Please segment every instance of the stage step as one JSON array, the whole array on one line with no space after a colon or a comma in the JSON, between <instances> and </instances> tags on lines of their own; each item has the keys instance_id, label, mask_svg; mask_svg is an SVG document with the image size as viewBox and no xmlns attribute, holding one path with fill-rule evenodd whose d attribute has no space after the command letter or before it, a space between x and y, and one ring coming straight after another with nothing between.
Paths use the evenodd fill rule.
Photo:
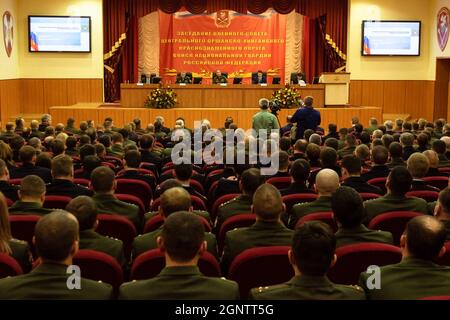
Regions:
<instances>
[{"instance_id":1,"label":"stage step","mask_svg":"<svg viewBox=\"0 0 450 320\"><path fill-rule=\"evenodd\" d=\"M15 122L16 118L20 117L24 118L26 125L28 126L31 120L36 120L40 121L42 114L28 113L26 114L18 114L13 116L8 119L8 122Z\"/></svg>"}]
</instances>

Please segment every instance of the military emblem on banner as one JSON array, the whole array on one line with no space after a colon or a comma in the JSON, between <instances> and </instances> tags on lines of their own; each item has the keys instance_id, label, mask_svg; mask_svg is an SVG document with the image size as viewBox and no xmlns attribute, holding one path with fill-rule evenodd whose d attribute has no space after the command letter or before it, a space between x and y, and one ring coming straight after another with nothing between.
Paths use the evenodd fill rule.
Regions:
<instances>
[{"instance_id":1,"label":"military emblem on banner","mask_svg":"<svg viewBox=\"0 0 450 320\"><path fill-rule=\"evenodd\" d=\"M221 10L216 13L215 24L218 28L226 28L230 26L231 22L231 17L228 10Z\"/></svg>"},{"instance_id":2,"label":"military emblem on banner","mask_svg":"<svg viewBox=\"0 0 450 320\"><path fill-rule=\"evenodd\" d=\"M439 10L437 18L437 31L438 43L441 50L442 51L444 51L446 47L449 37L450 12L448 8L444 7Z\"/></svg>"},{"instance_id":3,"label":"military emblem on banner","mask_svg":"<svg viewBox=\"0 0 450 320\"><path fill-rule=\"evenodd\" d=\"M8 57L10 57L12 52L13 46L13 18L10 12L9 11L5 11L3 15L3 20L2 18L3 24L3 36L5 49Z\"/></svg>"}]
</instances>

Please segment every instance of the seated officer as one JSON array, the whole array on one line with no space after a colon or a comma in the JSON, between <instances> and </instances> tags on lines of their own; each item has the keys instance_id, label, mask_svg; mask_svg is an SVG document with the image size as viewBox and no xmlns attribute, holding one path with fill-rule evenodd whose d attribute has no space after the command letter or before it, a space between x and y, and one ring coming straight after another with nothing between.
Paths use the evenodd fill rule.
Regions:
<instances>
[{"instance_id":1,"label":"seated officer","mask_svg":"<svg viewBox=\"0 0 450 320\"><path fill-rule=\"evenodd\" d=\"M0 190L4 195L6 197L13 201L17 201L18 199L18 193L19 187L14 185L11 185L9 182L10 177L8 168L4 160L0 159Z\"/></svg>"},{"instance_id":2,"label":"seated officer","mask_svg":"<svg viewBox=\"0 0 450 320\"><path fill-rule=\"evenodd\" d=\"M425 176L429 169L429 160L424 154L420 153L414 153L408 158L407 163L407 168L413 178L411 191L432 191L437 192L441 191L437 188L429 185L423 180L422 180Z\"/></svg>"},{"instance_id":3,"label":"seated officer","mask_svg":"<svg viewBox=\"0 0 450 320\"><path fill-rule=\"evenodd\" d=\"M392 142L389 146L389 154L390 162L386 165L391 169L397 166L406 166L406 164L402 157L403 153L403 148L401 144L397 142Z\"/></svg>"},{"instance_id":4,"label":"seated officer","mask_svg":"<svg viewBox=\"0 0 450 320\"><path fill-rule=\"evenodd\" d=\"M161 196L161 200L159 208L159 213L165 221L172 213L179 211L192 211L191 198L187 191L180 187L174 187L165 191ZM154 231L136 237L133 242L133 258L135 258L146 251L157 248L157 244L156 240L161 234L163 227L163 226ZM216 257L218 257L217 250L217 244L215 236L210 233L205 233L205 239L207 242L207 250Z\"/></svg>"},{"instance_id":5,"label":"seated officer","mask_svg":"<svg viewBox=\"0 0 450 320\"><path fill-rule=\"evenodd\" d=\"M438 166L441 167L449 167L450 165L450 160L447 158L446 153L447 150L445 142L441 140L437 140L433 142L432 146L432 150L436 152L438 155L439 162Z\"/></svg>"},{"instance_id":6,"label":"seated officer","mask_svg":"<svg viewBox=\"0 0 450 320\"><path fill-rule=\"evenodd\" d=\"M294 234L291 249L288 254L291 265L294 270L295 276L289 281L283 284L266 287L255 288L251 290L250 297L257 300L364 300L365 296L363 290L359 287L334 284L328 279L326 275L328 271L335 263L337 258L335 254L336 240L329 226L320 221L314 221L303 224Z\"/></svg>"},{"instance_id":7,"label":"seated officer","mask_svg":"<svg viewBox=\"0 0 450 320\"><path fill-rule=\"evenodd\" d=\"M425 200L415 197L406 197L405 194L411 189L412 179L411 175L405 167L398 166L393 169L388 177L386 182L387 194L384 196L377 199L369 200L365 201L364 204L367 214L365 223L367 223L376 216L385 212L398 211L411 211L428 214L427 202Z\"/></svg>"},{"instance_id":8,"label":"seated officer","mask_svg":"<svg viewBox=\"0 0 450 320\"><path fill-rule=\"evenodd\" d=\"M433 177L440 176L449 177L449 174L444 172L440 172L438 168L439 166L439 160L438 156L436 152L432 150L426 150L426 151L422 153L428 158L430 166L428 172L427 171L426 177Z\"/></svg>"},{"instance_id":9,"label":"seated officer","mask_svg":"<svg viewBox=\"0 0 450 320\"><path fill-rule=\"evenodd\" d=\"M188 84L192 83L192 78L185 72L180 72L177 76L176 78L176 82L177 84L182 83Z\"/></svg>"},{"instance_id":10,"label":"seated officer","mask_svg":"<svg viewBox=\"0 0 450 320\"><path fill-rule=\"evenodd\" d=\"M365 180L361 178L361 173L362 167L360 159L353 155L349 155L344 157L341 164L342 168L342 176L344 180L341 186L351 187L359 193L372 193L382 195L383 191L379 188L375 186L369 185Z\"/></svg>"},{"instance_id":11,"label":"seated officer","mask_svg":"<svg viewBox=\"0 0 450 320\"><path fill-rule=\"evenodd\" d=\"M282 196L293 194L315 194L314 191L307 187L306 183L309 177L310 173L310 167L309 162L303 159L296 159L292 164L290 170L290 174L292 178L291 184L288 188L280 190Z\"/></svg>"},{"instance_id":12,"label":"seated officer","mask_svg":"<svg viewBox=\"0 0 450 320\"><path fill-rule=\"evenodd\" d=\"M372 168L367 172L360 176L366 181L376 178L383 178L388 176L390 171L389 167L386 164L388 160L388 150L383 146L376 146L372 149L371 154L373 164Z\"/></svg>"},{"instance_id":13,"label":"seated officer","mask_svg":"<svg viewBox=\"0 0 450 320\"><path fill-rule=\"evenodd\" d=\"M289 245L292 240L293 231L288 229L282 224L280 219L281 215L285 210L279 191L272 185L268 184L262 184L253 195L252 212L256 214L256 222L252 226L245 228L239 228L226 233L223 256L221 261L222 269L226 275L230 265L235 257L247 249L256 247Z\"/></svg>"},{"instance_id":14,"label":"seated officer","mask_svg":"<svg viewBox=\"0 0 450 320\"><path fill-rule=\"evenodd\" d=\"M19 151L19 157L22 162L22 166L18 168L14 168L10 173L11 179L20 179L25 177L29 175L36 175L38 176L47 183L50 183L52 178L50 169L41 167L35 165L36 159L36 151L33 147L29 146L22 146Z\"/></svg>"},{"instance_id":15,"label":"seated officer","mask_svg":"<svg viewBox=\"0 0 450 320\"><path fill-rule=\"evenodd\" d=\"M220 70L217 70L213 75L212 82L213 80L213 84L227 83L227 76L223 74L222 74Z\"/></svg>"},{"instance_id":16,"label":"seated officer","mask_svg":"<svg viewBox=\"0 0 450 320\"><path fill-rule=\"evenodd\" d=\"M71 197L75 197L83 195L88 196L92 196L93 192L87 188L77 184L73 183L73 178L74 174L72 158L66 155L60 155L52 159L52 168L51 170L53 178L52 183L46 186L46 195L58 195Z\"/></svg>"},{"instance_id":17,"label":"seated officer","mask_svg":"<svg viewBox=\"0 0 450 320\"><path fill-rule=\"evenodd\" d=\"M45 199L46 187L44 181L39 177L35 175L29 175L22 180L20 188L18 192L19 200L12 205L9 209L9 215L37 215L41 216L52 212L52 209L43 208L43 204Z\"/></svg>"},{"instance_id":18,"label":"seated officer","mask_svg":"<svg viewBox=\"0 0 450 320\"><path fill-rule=\"evenodd\" d=\"M181 299L204 300L230 300L239 299L239 291L237 283L222 278L210 278L202 275L197 266L198 261L202 253L206 250L206 245L204 227L199 219L191 213L182 211L171 214L165 221L161 234L157 239L158 248L165 254L166 266L159 275L151 279L131 282L123 284L120 288L119 299L145 299L149 300L168 299L177 300Z\"/></svg>"},{"instance_id":19,"label":"seated officer","mask_svg":"<svg viewBox=\"0 0 450 320\"><path fill-rule=\"evenodd\" d=\"M156 187L156 181L155 177L150 175L141 173L138 171L141 160L141 156L139 152L135 150L130 150L125 153L124 160L124 168L125 172L116 178L119 179L128 179L139 180L144 182L149 185L150 189L153 191Z\"/></svg>"},{"instance_id":20,"label":"seated officer","mask_svg":"<svg viewBox=\"0 0 450 320\"><path fill-rule=\"evenodd\" d=\"M205 196L196 191L193 187L190 186L190 181L192 177L193 173L193 165L191 164L186 164L185 163L181 164L175 165L174 172L174 176L176 180L180 182L183 188L191 195L198 197L203 200L204 203L207 204L208 200Z\"/></svg>"},{"instance_id":21,"label":"seated officer","mask_svg":"<svg viewBox=\"0 0 450 320\"><path fill-rule=\"evenodd\" d=\"M370 230L362 224L365 213L362 198L353 188L342 186L333 193L331 201L334 218L338 226L338 230L335 235L336 237L336 246L338 247L357 243L372 242L393 244L392 234L390 232L375 230Z\"/></svg>"},{"instance_id":22,"label":"seated officer","mask_svg":"<svg viewBox=\"0 0 450 320\"><path fill-rule=\"evenodd\" d=\"M450 188L443 189L440 193L438 200L434 209L434 216L444 224L446 231L447 237L447 241L450 241Z\"/></svg>"},{"instance_id":23,"label":"seated officer","mask_svg":"<svg viewBox=\"0 0 450 320\"><path fill-rule=\"evenodd\" d=\"M78 231L78 222L74 216L62 210L57 210L41 218L36 225L33 240L41 263L28 274L12 277L5 278L0 280L0 299L81 299L110 299L112 296L112 287L106 284L82 278L72 280L68 278L76 275L72 272L68 272L68 267L73 264L72 260L78 251L79 236ZM67 284L78 284L81 289L71 288Z\"/></svg>"},{"instance_id":24,"label":"seated officer","mask_svg":"<svg viewBox=\"0 0 450 320\"><path fill-rule=\"evenodd\" d=\"M79 225L79 248L93 250L103 252L111 256L117 260L120 265L124 266L126 262L123 249L123 244L121 240L116 239L100 235L94 230L98 227L97 212L97 208L92 198L85 196L79 196L71 200L65 209L77 218Z\"/></svg>"},{"instance_id":25,"label":"seated officer","mask_svg":"<svg viewBox=\"0 0 450 320\"><path fill-rule=\"evenodd\" d=\"M316 175L316 188L319 194L319 198L312 202L308 203L303 203L294 205L291 211L288 221L288 225L292 230L300 218L308 214L318 212L324 212L331 211L331 197L332 193L336 191L339 186L339 177L335 171L330 169L323 169Z\"/></svg>"},{"instance_id":26,"label":"seated officer","mask_svg":"<svg viewBox=\"0 0 450 320\"><path fill-rule=\"evenodd\" d=\"M92 197L97 206L97 214L117 214L128 218L137 228L139 230L141 224L141 220L139 214L139 208L135 205L120 201L113 195L116 188L116 184L114 172L108 167L98 167L92 172L91 179L91 185L94 191L94 196Z\"/></svg>"},{"instance_id":27,"label":"seated officer","mask_svg":"<svg viewBox=\"0 0 450 320\"><path fill-rule=\"evenodd\" d=\"M256 71L258 72L252 74L252 84L266 84L267 82L267 77L265 73L261 70Z\"/></svg>"},{"instance_id":28,"label":"seated officer","mask_svg":"<svg viewBox=\"0 0 450 320\"><path fill-rule=\"evenodd\" d=\"M444 225L434 217L426 216L421 216L414 218L408 222L406 229L400 240L400 244L402 251L402 260L400 263L381 267L378 274L378 288L373 288L374 283L370 278L373 274L363 272L360 277L360 284L364 289L369 300L412 300L435 296L450 296L450 268L445 266L436 265L433 261L445 252L444 244L446 239L446 234Z\"/></svg>"}]
</instances>

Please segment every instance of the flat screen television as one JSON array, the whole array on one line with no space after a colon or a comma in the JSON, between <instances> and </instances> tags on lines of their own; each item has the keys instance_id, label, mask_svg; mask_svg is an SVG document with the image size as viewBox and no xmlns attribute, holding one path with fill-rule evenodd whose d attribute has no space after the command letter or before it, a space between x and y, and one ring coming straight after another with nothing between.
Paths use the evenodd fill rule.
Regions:
<instances>
[{"instance_id":1,"label":"flat screen television","mask_svg":"<svg viewBox=\"0 0 450 320\"><path fill-rule=\"evenodd\" d=\"M374 21L364 20L362 23L362 39L361 56L420 56L421 28L421 21Z\"/></svg>"},{"instance_id":2,"label":"flat screen television","mask_svg":"<svg viewBox=\"0 0 450 320\"><path fill-rule=\"evenodd\" d=\"M29 52L74 52L87 53L91 52L91 18L87 16L28 16L28 46Z\"/></svg>"}]
</instances>

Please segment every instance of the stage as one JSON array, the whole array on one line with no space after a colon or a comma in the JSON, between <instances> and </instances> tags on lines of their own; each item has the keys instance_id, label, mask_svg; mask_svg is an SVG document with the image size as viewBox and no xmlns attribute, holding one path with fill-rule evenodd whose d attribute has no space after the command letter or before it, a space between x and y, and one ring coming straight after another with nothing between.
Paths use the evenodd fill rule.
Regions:
<instances>
[{"instance_id":1,"label":"stage","mask_svg":"<svg viewBox=\"0 0 450 320\"><path fill-rule=\"evenodd\" d=\"M176 118L181 117L185 119L186 126L191 128L194 126L194 122L203 119L208 119L214 128L219 128L223 127L226 116L231 116L239 127L246 129L251 128L252 122L252 116L260 110L256 108L185 108L163 109L133 108L124 107L118 104L81 103L70 106L58 106L50 107L50 113L53 118L53 123L66 123L68 117L73 117L76 121L76 126L81 121L90 120L94 120L96 124L102 124L106 117L113 117L114 125L120 127L136 118L140 118L142 123L142 127L154 122L156 116L164 116L166 127L173 127ZM340 108L317 108L321 113L322 125L327 130L328 123L336 123L339 127L351 127L351 117L358 116L363 126L368 126L368 122L371 117L376 117L380 123L382 120L382 109L375 107L344 107ZM294 113L296 109L284 109L279 112L279 119L282 126L286 123L286 117Z\"/></svg>"}]
</instances>

